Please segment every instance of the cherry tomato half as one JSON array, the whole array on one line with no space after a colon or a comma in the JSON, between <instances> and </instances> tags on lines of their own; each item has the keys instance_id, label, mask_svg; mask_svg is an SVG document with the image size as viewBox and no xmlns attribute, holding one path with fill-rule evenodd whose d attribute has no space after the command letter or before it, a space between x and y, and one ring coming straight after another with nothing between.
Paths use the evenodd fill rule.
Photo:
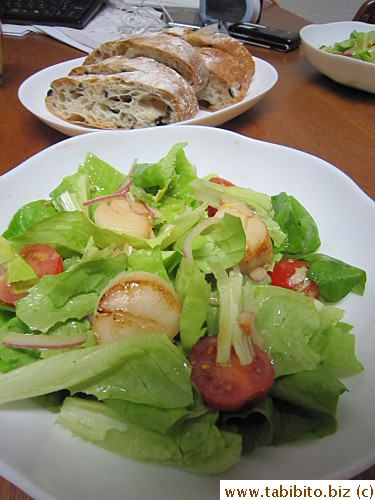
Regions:
<instances>
[{"instance_id":1,"label":"cherry tomato half","mask_svg":"<svg viewBox=\"0 0 375 500\"><path fill-rule=\"evenodd\" d=\"M32 244L26 246L19 251L19 253L24 260L31 266L39 278L45 275L52 275L61 273L63 270L63 261L55 248L47 244Z\"/></svg>"},{"instance_id":2,"label":"cherry tomato half","mask_svg":"<svg viewBox=\"0 0 375 500\"><path fill-rule=\"evenodd\" d=\"M15 301L19 300L27 295L27 292L21 293L15 293L12 288L9 284L7 280L7 276L4 268L0 267L0 301L8 305L14 306Z\"/></svg>"},{"instance_id":3,"label":"cherry tomato half","mask_svg":"<svg viewBox=\"0 0 375 500\"><path fill-rule=\"evenodd\" d=\"M209 182L224 186L235 186L234 184L227 180L223 178L219 177L213 177L209 179ZM217 210L217 209L211 206L208 206L207 211L209 217L212 217L216 214Z\"/></svg>"},{"instance_id":4,"label":"cherry tomato half","mask_svg":"<svg viewBox=\"0 0 375 500\"><path fill-rule=\"evenodd\" d=\"M296 291L310 297L317 298L319 297L319 290L316 283L307 278L303 271L303 267L307 271L310 265L302 261L291 259L283 259L276 263L272 271L268 273L271 278L272 285L281 287Z\"/></svg>"},{"instance_id":5,"label":"cherry tomato half","mask_svg":"<svg viewBox=\"0 0 375 500\"><path fill-rule=\"evenodd\" d=\"M45 275L50 274L60 274L63 270L63 262L57 251L51 246L47 244L31 244L21 249L19 253L24 260L31 266L38 277L40 278ZM1 301L8 305L14 305L15 301L19 300L27 295L27 292L21 293L15 293L8 282L5 270L2 268L0 271L0 301Z\"/></svg>"},{"instance_id":6,"label":"cherry tomato half","mask_svg":"<svg viewBox=\"0 0 375 500\"><path fill-rule=\"evenodd\" d=\"M224 411L234 411L240 409L251 400L258 400L265 396L271 387L274 379L274 369L266 353L254 344L255 357L250 365L242 366L233 348L231 350L231 361L229 366L216 365L217 337L213 336L208 336L199 341L193 348L188 358L192 367L191 378L206 404L213 409Z\"/></svg>"}]
</instances>

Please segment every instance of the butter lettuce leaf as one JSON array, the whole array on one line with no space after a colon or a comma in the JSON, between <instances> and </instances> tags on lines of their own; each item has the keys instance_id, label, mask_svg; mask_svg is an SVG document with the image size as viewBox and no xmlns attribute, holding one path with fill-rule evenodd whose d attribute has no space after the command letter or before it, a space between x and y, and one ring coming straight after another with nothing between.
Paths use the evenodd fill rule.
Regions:
<instances>
[{"instance_id":1,"label":"butter lettuce leaf","mask_svg":"<svg viewBox=\"0 0 375 500\"><path fill-rule=\"evenodd\" d=\"M274 365L276 378L308 370L314 370L318 364L322 364L333 372L347 375L357 373L363 369L355 354L354 336L349 333L350 326L340 322L345 312L333 306L326 306L301 294L283 288L270 285L259 285L255 286L247 282L244 289L244 308L255 313L256 317L256 324L258 331L266 337L267 351Z\"/></svg>"},{"instance_id":2,"label":"butter lettuce leaf","mask_svg":"<svg viewBox=\"0 0 375 500\"><path fill-rule=\"evenodd\" d=\"M215 424L218 414L204 412L203 414L188 418L164 433L148 428L128 419L126 414L121 416L105 404L93 401L86 401L75 398L66 398L58 418L57 423L69 428L73 434L104 448L115 452L135 460L174 466L203 475L217 474L226 470L239 461L241 456L241 439L240 435L219 430Z\"/></svg>"},{"instance_id":3,"label":"butter lettuce leaf","mask_svg":"<svg viewBox=\"0 0 375 500\"><path fill-rule=\"evenodd\" d=\"M235 186L225 186L208 181L213 176L210 175L205 178L196 178L191 183L195 195L200 202L207 202L212 204L212 206L217 206L222 203L244 203L260 216L265 223L268 229L270 237L276 247L280 247L284 241L286 237L282 229L274 218L271 196L251 189Z\"/></svg>"},{"instance_id":4,"label":"butter lettuce leaf","mask_svg":"<svg viewBox=\"0 0 375 500\"><path fill-rule=\"evenodd\" d=\"M192 244L192 251L194 259L197 262L200 269L208 275L211 271L210 262L219 262L227 269L232 267L240 262L245 255L246 247L246 238L240 218L227 213L222 217L217 219L217 223L210 225L197 236Z\"/></svg>"},{"instance_id":5,"label":"butter lettuce leaf","mask_svg":"<svg viewBox=\"0 0 375 500\"><path fill-rule=\"evenodd\" d=\"M271 197L274 214L274 219L279 225L284 234L286 234L286 238L281 245L277 245L279 252L294 254L303 254L316 251L319 247L321 243L317 226L313 218L295 197L294 197L283 192Z\"/></svg>"},{"instance_id":6,"label":"butter lettuce leaf","mask_svg":"<svg viewBox=\"0 0 375 500\"><path fill-rule=\"evenodd\" d=\"M175 284L176 290L182 301L182 308L180 320L180 337L182 349L189 351L204 334L206 330L205 324L208 316L209 300L211 289L205 278L205 274L200 271L197 262L183 259L178 269Z\"/></svg>"},{"instance_id":7,"label":"butter lettuce leaf","mask_svg":"<svg viewBox=\"0 0 375 500\"><path fill-rule=\"evenodd\" d=\"M190 379L190 369L183 354L163 333L128 338L114 343L68 351L39 361L30 365L19 368L0 377L0 404L46 394L65 389L72 394L83 393L95 395L100 399L118 399L157 406L161 408L176 408L190 406L193 402L193 391Z\"/></svg>"},{"instance_id":8,"label":"butter lettuce leaf","mask_svg":"<svg viewBox=\"0 0 375 500\"><path fill-rule=\"evenodd\" d=\"M244 310L254 311L256 318L256 324L258 331L266 337L268 354L274 365L276 377L301 371L314 369L321 360L321 355L313 350L310 345L310 340L320 325L319 313L313 300L303 295L290 290L270 285L256 286L246 283L245 288Z\"/></svg>"},{"instance_id":9,"label":"butter lettuce leaf","mask_svg":"<svg viewBox=\"0 0 375 500\"><path fill-rule=\"evenodd\" d=\"M14 291L19 292L26 291L31 286L38 282L38 277L33 269L18 253L11 243L4 237L0 236L0 266L5 269L7 276L7 281L12 284Z\"/></svg>"},{"instance_id":10,"label":"butter lettuce leaf","mask_svg":"<svg viewBox=\"0 0 375 500\"><path fill-rule=\"evenodd\" d=\"M13 216L6 230L3 234L4 238L8 239L12 237L23 233L31 225L40 220L47 218L56 213L56 210L50 200L36 200L22 206Z\"/></svg>"},{"instance_id":11,"label":"butter lettuce leaf","mask_svg":"<svg viewBox=\"0 0 375 500\"><path fill-rule=\"evenodd\" d=\"M276 379L268 396L258 404L251 408L241 412L224 414L221 418L223 429L241 434L243 441L243 455L249 454L258 446L276 446L296 441L323 437L334 433L337 429L337 421L336 414L339 397L347 390L345 386L331 374L332 373L321 365L317 365L315 369L302 371L296 374L283 376Z\"/></svg>"},{"instance_id":12,"label":"butter lettuce leaf","mask_svg":"<svg viewBox=\"0 0 375 500\"><path fill-rule=\"evenodd\" d=\"M84 162L80 164L77 170L74 174L64 177L62 182L49 194L56 209L70 211L77 210L81 210L93 220L93 215L96 205L94 204L87 207L83 206L85 202L103 196L111 194L116 191L126 176L124 173L120 172L91 152L86 155Z\"/></svg>"},{"instance_id":13,"label":"butter lettuce leaf","mask_svg":"<svg viewBox=\"0 0 375 500\"><path fill-rule=\"evenodd\" d=\"M123 234L96 225L92 222L80 211L64 212L58 212L50 217L36 222L33 226L29 227L21 234L10 238L9 241L17 248L21 248L26 245L37 243L45 243L49 244L55 248L63 258L70 257L77 254L82 254L87 246L91 237L97 248L102 249L107 247L113 244L120 248L127 242L131 244L138 244L140 239L129 237Z\"/></svg>"},{"instance_id":14,"label":"butter lettuce leaf","mask_svg":"<svg viewBox=\"0 0 375 500\"><path fill-rule=\"evenodd\" d=\"M346 263L342 261L320 253L310 253L303 256L303 259L310 264L307 276L318 285L321 297L327 302L335 302L340 300L351 292L355 293L359 295L363 295L367 278L366 272L359 268Z\"/></svg>"}]
</instances>

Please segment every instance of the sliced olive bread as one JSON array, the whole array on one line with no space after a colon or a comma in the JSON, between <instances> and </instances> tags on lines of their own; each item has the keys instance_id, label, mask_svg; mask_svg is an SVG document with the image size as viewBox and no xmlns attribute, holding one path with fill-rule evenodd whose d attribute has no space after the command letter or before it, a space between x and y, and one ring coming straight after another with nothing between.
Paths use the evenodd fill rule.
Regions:
<instances>
[{"instance_id":1,"label":"sliced olive bread","mask_svg":"<svg viewBox=\"0 0 375 500\"><path fill-rule=\"evenodd\" d=\"M168 67L152 59L138 58L131 61L130 66L122 61L122 67L125 71L112 74L109 70L112 61L107 61L101 68L97 66L94 73L78 75L73 70L71 75L54 80L51 84L45 100L46 105L49 111L60 118L72 123L106 129L133 129L179 122L194 117L198 110L198 105L195 93L190 84L176 72ZM113 64L118 64L117 59Z\"/></svg>"}]
</instances>

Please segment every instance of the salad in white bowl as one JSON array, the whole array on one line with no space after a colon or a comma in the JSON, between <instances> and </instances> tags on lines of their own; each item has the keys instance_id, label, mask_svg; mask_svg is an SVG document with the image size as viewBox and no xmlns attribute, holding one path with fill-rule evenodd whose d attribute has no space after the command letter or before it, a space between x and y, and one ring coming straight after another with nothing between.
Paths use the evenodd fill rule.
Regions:
<instances>
[{"instance_id":1,"label":"salad in white bowl","mask_svg":"<svg viewBox=\"0 0 375 500\"><path fill-rule=\"evenodd\" d=\"M56 422L87 441L135 460L170 465L203 475L222 473L259 447L272 446L331 435L337 431L336 411L340 396L348 390L340 377L359 373L364 369L355 352L355 339L339 301L352 294L363 295L366 282L365 270L320 251L320 232L312 216L294 196L283 191L273 194L256 191L212 172L201 177L187 155L188 143L176 142L164 155L151 162L134 162L128 173L118 170L89 150L79 166L51 189L48 196L25 203L15 212L0 239L0 310L2 325L0 332L0 404L32 398L58 414Z\"/></svg>"},{"instance_id":2,"label":"salad in white bowl","mask_svg":"<svg viewBox=\"0 0 375 500\"><path fill-rule=\"evenodd\" d=\"M371 37L367 40L366 34L374 31L374 25L356 21L342 21L323 24L313 24L303 27L300 32L303 49L307 58L314 67L326 76L339 83L350 87L373 93L375 92L375 66L371 59L373 41ZM362 57L352 57L342 56L337 50L333 50L333 46L337 48L350 42L350 37L353 36L353 32L360 34L360 40L368 41L369 45L367 48L361 47L359 52L363 53Z\"/></svg>"}]
</instances>

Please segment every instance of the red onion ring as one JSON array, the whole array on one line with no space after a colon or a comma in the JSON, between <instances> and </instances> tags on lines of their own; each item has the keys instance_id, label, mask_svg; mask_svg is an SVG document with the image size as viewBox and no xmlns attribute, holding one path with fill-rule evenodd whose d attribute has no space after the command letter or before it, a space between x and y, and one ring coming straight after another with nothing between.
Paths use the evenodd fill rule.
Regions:
<instances>
[{"instance_id":1,"label":"red onion ring","mask_svg":"<svg viewBox=\"0 0 375 500\"><path fill-rule=\"evenodd\" d=\"M31 334L25 334L14 332L9 332L2 340L3 344L9 347L27 349L58 349L75 347L81 345L86 342L87 338L86 333L79 333L68 335L54 336L43 334L39 334L35 335Z\"/></svg>"}]
</instances>

